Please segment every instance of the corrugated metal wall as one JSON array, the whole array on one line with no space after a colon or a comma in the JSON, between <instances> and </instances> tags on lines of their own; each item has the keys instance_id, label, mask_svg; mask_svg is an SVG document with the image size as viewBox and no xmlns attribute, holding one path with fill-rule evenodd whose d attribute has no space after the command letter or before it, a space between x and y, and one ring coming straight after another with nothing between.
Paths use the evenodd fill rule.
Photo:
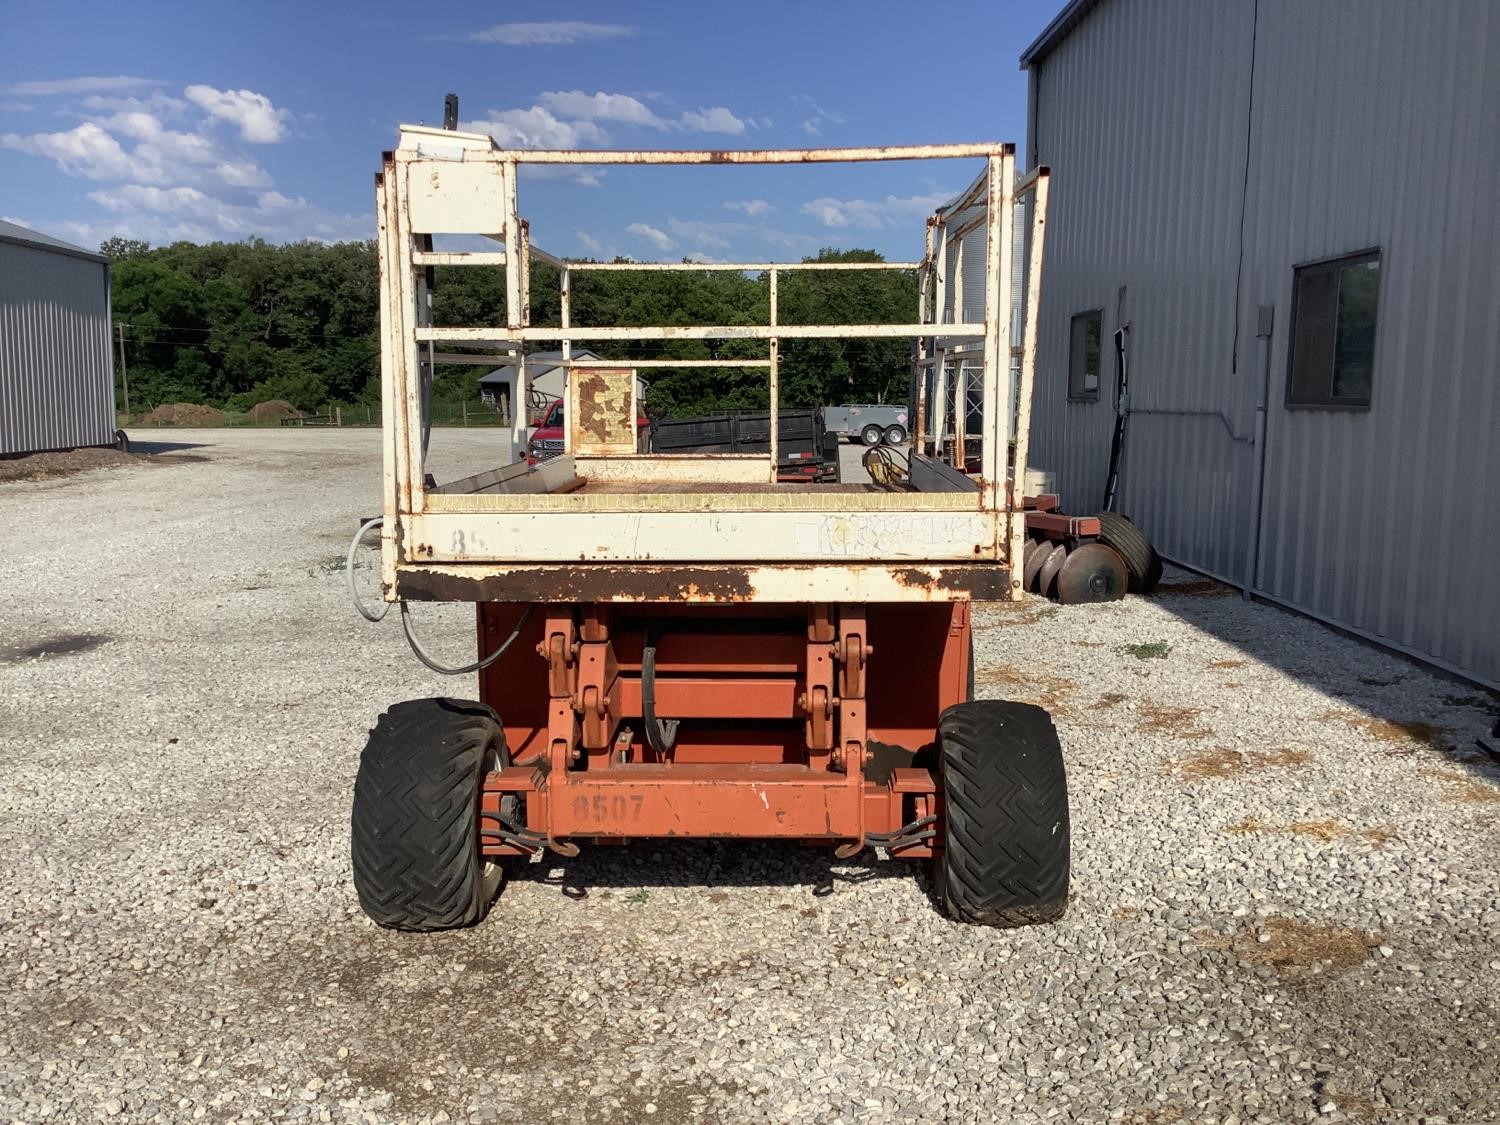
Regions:
<instances>
[{"instance_id":1,"label":"corrugated metal wall","mask_svg":"<svg viewBox=\"0 0 1500 1125\"><path fill-rule=\"evenodd\" d=\"M1473 0L1219 0L1211 5L1159 0L1105 0L1035 69L1033 158L1053 167L1033 440L1033 463L1058 470L1069 510L1092 511L1100 501L1107 460L1115 364L1107 360L1099 404L1067 403L1068 321L1079 310L1103 307L1107 334L1121 317L1131 321L1132 420L1120 502L1171 557L1238 582L1246 576L1256 413L1267 357L1255 334L1257 305L1273 305L1265 491L1257 588L1271 597L1493 684L1500 683L1500 588L1491 577L1500 544L1500 284L1495 279L1500 232L1500 8ZM1373 246L1383 250L1373 401L1369 411L1288 410L1283 404L1294 265Z\"/></svg>"},{"instance_id":2,"label":"corrugated metal wall","mask_svg":"<svg viewBox=\"0 0 1500 1125\"><path fill-rule=\"evenodd\" d=\"M0 455L112 443L114 430L114 394L110 334L108 266L102 262L11 242L0 242Z\"/></svg>"}]
</instances>

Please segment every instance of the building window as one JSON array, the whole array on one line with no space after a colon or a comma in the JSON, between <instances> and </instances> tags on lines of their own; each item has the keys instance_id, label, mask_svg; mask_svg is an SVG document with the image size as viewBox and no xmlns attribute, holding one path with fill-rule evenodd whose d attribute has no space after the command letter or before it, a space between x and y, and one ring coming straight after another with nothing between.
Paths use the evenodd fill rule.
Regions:
<instances>
[{"instance_id":1,"label":"building window","mask_svg":"<svg viewBox=\"0 0 1500 1125\"><path fill-rule=\"evenodd\" d=\"M1071 320L1070 340L1068 397L1070 401L1097 401L1099 394L1102 347L1102 310L1095 309L1074 315Z\"/></svg>"},{"instance_id":2,"label":"building window","mask_svg":"<svg viewBox=\"0 0 1500 1125\"><path fill-rule=\"evenodd\" d=\"M1288 406L1312 406L1369 409L1371 399L1379 285L1380 257L1378 249L1297 267L1294 272L1290 357L1286 401Z\"/></svg>"}]
</instances>

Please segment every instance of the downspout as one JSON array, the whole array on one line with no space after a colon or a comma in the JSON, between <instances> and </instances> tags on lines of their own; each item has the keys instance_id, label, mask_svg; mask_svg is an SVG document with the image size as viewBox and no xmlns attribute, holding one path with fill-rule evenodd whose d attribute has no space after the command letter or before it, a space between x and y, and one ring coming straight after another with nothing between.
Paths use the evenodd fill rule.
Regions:
<instances>
[{"instance_id":1,"label":"downspout","mask_svg":"<svg viewBox=\"0 0 1500 1125\"><path fill-rule=\"evenodd\" d=\"M1271 370L1272 341L1274 322L1274 305L1262 305L1258 307L1256 336L1261 342L1263 374L1260 396L1256 409L1254 437L1254 458L1251 483L1252 490L1247 539L1247 553L1242 594L1245 601L1251 600L1253 591L1258 587L1258 558L1264 495L1265 450Z\"/></svg>"},{"instance_id":2,"label":"downspout","mask_svg":"<svg viewBox=\"0 0 1500 1125\"><path fill-rule=\"evenodd\" d=\"M1027 136L1027 171L1041 164L1038 154L1039 87L1041 78L1042 64L1036 63L1028 67Z\"/></svg>"}]
</instances>

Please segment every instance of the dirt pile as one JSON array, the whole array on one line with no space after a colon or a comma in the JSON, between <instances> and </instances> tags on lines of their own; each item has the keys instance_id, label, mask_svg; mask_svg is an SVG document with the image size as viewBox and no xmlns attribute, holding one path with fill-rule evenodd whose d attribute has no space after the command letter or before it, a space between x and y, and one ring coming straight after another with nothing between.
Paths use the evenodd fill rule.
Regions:
<instances>
[{"instance_id":1,"label":"dirt pile","mask_svg":"<svg viewBox=\"0 0 1500 1125\"><path fill-rule=\"evenodd\" d=\"M224 412L215 408L198 404L182 403L171 403L159 406L136 420L135 425L152 426L215 426L223 424L225 417Z\"/></svg>"},{"instance_id":2,"label":"dirt pile","mask_svg":"<svg viewBox=\"0 0 1500 1125\"><path fill-rule=\"evenodd\" d=\"M0 458L0 483L16 481L36 481L66 476L95 469L138 463L138 456L120 452L111 448L81 448L72 450L34 454L28 456Z\"/></svg>"},{"instance_id":3,"label":"dirt pile","mask_svg":"<svg viewBox=\"0 0 1500 1125\"><path fill-rule=\"evenodd\" d=\"M303 413L286 400L274 399L257 404L248 411L248 418L256 422L278 422L285 419L302 417Z\"/></svg>"}]
</instances>

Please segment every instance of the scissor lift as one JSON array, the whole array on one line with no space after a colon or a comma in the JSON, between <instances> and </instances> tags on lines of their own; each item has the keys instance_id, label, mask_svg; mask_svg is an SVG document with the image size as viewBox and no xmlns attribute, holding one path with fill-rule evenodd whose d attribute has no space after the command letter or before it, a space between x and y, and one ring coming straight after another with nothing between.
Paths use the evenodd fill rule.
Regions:
<instances>
[{"instance_id":1,"label":"scissor lift","mask_svg":"<svg viewBox=\"0 0 1500 1125\"><path fill-rule=\"evenodd\" d=\"M381 578L388 603L466 601L478 607L478 700L426 699L397 704L378 719L360 765L353 810L354 877L363 907L380 924L419 931L468 924L485 914L504 860L645 838L774 838L828 845L845 859L873 847L893 857L934 859L942 900L957 919L1005 926L1055 919L1065 908L1070 860L1063 757L1048 714L1028 704L973 700L970 602L1019 597L1026 528L1016 481L1024 480L1035 330L1030 317L1018 348L1011 343L1012 259L1025 242L1028 310L1036 308L1046 205L1046 169L1017 178L1011 144L760 151L638 152L500 150L489 137L407 125L377 179L382 295L385 470ZM923 258L905 262L598 263L560 260L536 249L518 206L520 171L533 165L732 166L930 160L977 162L973 185L928 220ZM899 482L786 484L776 481L779 348L786 338L903 338L912 342L913 416L923 417L930 372L953 347L979 365L982 418L977 475L911 448ZM520 461L441 485L428 478L424 382L444 357L519 365L513 401L525 401L525 350L559 340L569 396L564 454L532 469ZM772 446L768 455L660 455L636 452L636 371L684 366L756 368L767 372ZM574 324L569 287L586 270L746 271L765 287L765 324L624 326ZM914 270L920 293L908 324L779 324L778 280L788 272L827 270ZM430 266L504 270L506 323L441 327L431 322ZM755 358L624 360L574 357L580 344L599 356L633 341L761 340ZM951 242L983 229L981 319L953 315L968 307L945 260ZM560 324L530 324L529 267L540 258L560 270ZM496 250L434 251L434 237L483 235L501 244ZM525 447L519 411L510 453Z\"/></svg>"}]
</instances>

